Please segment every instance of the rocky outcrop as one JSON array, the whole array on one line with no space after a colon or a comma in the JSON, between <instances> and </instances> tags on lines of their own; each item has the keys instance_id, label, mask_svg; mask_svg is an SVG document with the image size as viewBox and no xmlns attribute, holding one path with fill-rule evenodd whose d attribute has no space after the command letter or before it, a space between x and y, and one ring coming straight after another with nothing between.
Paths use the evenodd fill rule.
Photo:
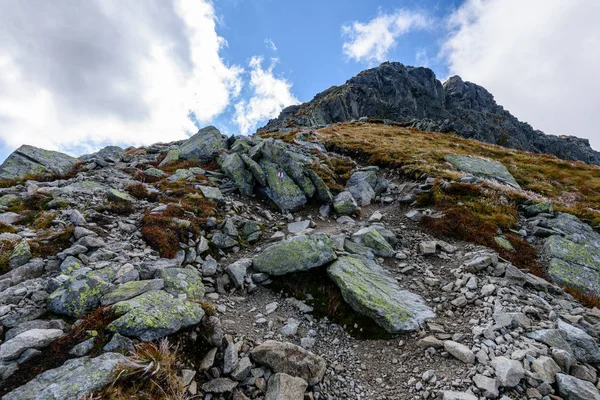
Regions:
<instances>
[{"instance_id":1,"label":"rocky outcrop","mask_svg":"<svg viewBox=\"0 0 600 400\"><path fill-rule=\"evenodd\" d=\"M549 136L519 120L495 102L493 95L484 88L471 82L466 82L457 76L452 77L443 84L437 80L433 71L427 68L406 66L397 62L386 62L377 67L363 71L340 86L334 86L316 95L310 102L285 108L277 118L270 121L262 130L266 131L284 128L311 127L355 120L364 117L405 122L422 130L444 132L455 132L464 137L512 148L540 153L552 154L567 160L579 160L594 164L600 164L600 153L591 148L588 140L569 136Z\"/></svg>"},{"instance_id":2,"label":"rocky outcrop","mask_svg":"<svg viewBox=\"0 0 600 400\"><path fill-rule=\"evenodd\" d=\"M33 176L44 174L51 174L64 175L72 171L78 161L78 159L59 152L41 149L28 145L23 145L9 155L7 159L0 166L0 179L12 180L15 179L21 179L29 175Z\"/></svg>"},{"instance_id":3,"label":"rocky outcrop","mask_svg":"<svg viewBox=\"0 0 600 400\"><path fill-rule=\"evenodd\" d=\"M469 156L446 156L444 159L454 166L457 170L482 178L495 180L515 188L520 189L519 185L504 165L497 162Z\"/></svg>"},{"instance_id":4,"label":"rocky outcrop","mask_svg":"<svg viewBox=\"0 0 600 400\"><path fill-rule=\"evenodd\" d=\"M217 154L225 149L226 149L226 138L222 136L220 132L213 125L199 130L200 131L185 141L179 146L178 153L178 159L187 160L199 160L203 162L211 161L215 159ZM175 159L174 154L171 152L171 160Z\"/></svg>"}]
</instances>

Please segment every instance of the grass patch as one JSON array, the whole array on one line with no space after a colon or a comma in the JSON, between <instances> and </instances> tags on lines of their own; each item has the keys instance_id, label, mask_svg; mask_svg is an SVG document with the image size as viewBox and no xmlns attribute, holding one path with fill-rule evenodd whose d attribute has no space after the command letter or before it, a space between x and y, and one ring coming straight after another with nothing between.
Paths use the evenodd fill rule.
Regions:
<instances>
[{"instance_id":1,"label":"grass patch","mask_svg":"<svg viewBox=\"0 0 600 400\"><path fill-rule=\"evenodd\" d=\"M176 349L170 345L167 339L162 339L159 343L148 342L137 344L134 351L117 367L115 381L94 398L101 399L140 399L149 400L168 399L172 400L185 399L185 388L177 367L178 362Z\"/></svg>"},{"instance_id":2,"label":"grass patch","mask_svg":"<svg viewBox=\"0 0 600 400\"><path fill-rule=\"evenodd\" d=\"M1 222L0 223L0 234L3 233L15 233L19 231L20 230L10 225L5 224Z\"/></svg>"},{"instance_id":3,"label":"grass patch","mask_svg":"<svg viewBox=\"0 0 600 400\"><path fill-rule=\"evenodd\" d=\"M135 183L127 186L125 190L134 197L141 200L147 200L153 202L158 199L158 193L154 192L150 193L147 188L143 183Z\"/></svg>"},{"instance_id":4,"label":"grass patch","mask_svg":"<svg viewBox=\"0 0 600 400\"><path fill-rule=\"evenodd\" d=\"M8 241L0 241L0 275L6 273L10 270L9 265L9 259L12 253L15 243Z\"/></svg>"},{"instance_id":5,"label":"grass patch","mask_svg":"<svg viewBox=\"0 0 600 400\"><path fill-rule=\"evenodd\" d=\"M33 257L41 257L43 258L55 255L61 251L71 246L70 240L74 231L74 227L71 225L58 229L50 229L40 232L34 239L29 241L30 246Z\"/></svg>"}]
</instances>

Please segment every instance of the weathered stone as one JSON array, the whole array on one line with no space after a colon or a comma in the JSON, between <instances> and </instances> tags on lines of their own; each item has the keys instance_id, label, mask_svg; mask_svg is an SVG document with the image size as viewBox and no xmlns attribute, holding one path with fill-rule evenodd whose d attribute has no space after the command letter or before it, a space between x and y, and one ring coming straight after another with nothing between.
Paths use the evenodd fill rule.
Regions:
<instances>
[{"instance_id":1,"label":"weathered stone","mask_svg":"<svg viewBox=\"0 0 600 400\"><path fill-rule=\"evenodd\" d=\"M542 213L548 214L552 214L554 213L553 209L553 205L551 201L546 202L538 203L526 207L524 211L527 218L528 217L532 217Z\"/></svg>"},{"instance_id":2,"label":"weathered stone","mask_svg":"<svg viewBox=\"0 0 600 400\"><path fill-rule=\"evenodd\" d=\"M592 383L567 375L559 373L556 377L559 393L564 399L573 400L600 400L600 394L596 388Z\"/></svg>"},{"instance_id":3,"label":"weathered stone","mask_svg":"<svg viewBox=\"0 0 600 400\"><path fill-rule=\"evenodd\" d=\"M243 357L238 363L234 370L231 374L231 376L234 380L241 381L245 380L248 375L249 375L253 365L249 357Z\"/></svg>"},{"instance_id":4,"label":"weathered stone","mask_svg":"<svg viewBox=\"0 0 600 400\"><path fill-rule=\"evenodd\" d=\"M460 343L449 340L446 341L444 341L444 350L459 360L467 364L471 364L475 362L475 356L473 352L466 346Z\"/></svg>"},{"instance_id":5,"label":"weathered stone","mask_svg":"<svg viewBox=\"0 0 600 400\"><path fill-rule=\"evenodd\" d=\"M31 251L29 244L27 240L23 239L15 246L9 258L9 266L12 270L25 264L30 260L32 256Z\"/></svg>"},{"instance_id":6,"label":"weathered stone","mask_svg":"<svg viewBox=\"0 0 600 400\"><path fill-rule=\"evenodd\" d=\"M230 392L238 386L238 382L232 380L228 378L219 378L209 381L202 385L202 390L209 393L226 393Z\"/></svg>"},{"instance_id":7,"label":"weathered stone","mask_svg":"<svg viewBox=\"0 0 600 400\"><path fill-rule=\"evenodd\" d=\"M117 353L105 353L93 359L86 357L69 360L59 367L42 373L26 384L14 390L3 397L4 400L41 399L58 400L83 398L94 392L98 392L113 381L114 377L113 373L118 364L124 360L124 356Z\"/></svg>"},{"instance_id":8,"label":"weathered stone","mask_svg":"<svg viewBox=\"0 0 600 400\"><path fill-rule=\"evenodd\" d=\"M223 202L225 199L218 187L206 186L199 186L199 188L204 196L205 198L216 201L217 202Z\"/></svg>"},{"instance_id":9,"label":"weathered stone","mask_svg":"<svg viewBox=\"0 0 600 400\"><path fill-rule=\"evenodd\" d=\"M247 196L251 196L253 192L254 180L252 173L247 169L245 164L241 158L236 152L232 154L224 154L218 157L217 161L221 168L235 184L242 194Z\"/></svg>"},{"instance_id":10,"label":"weathered stone","mask_svg":"<svg viewBox=\"0 0 600 400\"><path fill-rule=\"evenodd\" d=\"M154 340L173 333L183 328L199 323L204 315L202 308L197 304L173 297L163 291L150 291L132 299L117 303L111 307L118 318L109 325L108 329L126 336L136 337L145 341Z\"/></svg>"},{"instance_id":11,"label":"weathered stone","mask_svg":"<svg viewBox=\"0 0 600 400\"><path fill-rule=\"evenodd\" d=\"M156 271L155 277L164 281L164 290L169 293L175 296L181 295L185 295L190 299L200 299L204 297L205 292L205 288L203 283L201 274L196 269L190 268L169 268Z\"/></svg>"},{"instance_id":12,"label":"weathered stone","mask_svg":"<svg viewBox=\"0 0 600 400\"><path fill-rule=\"evenodd\" d=\"M247 269L252 265L252 259L244 258L231 264L226 268L226 272L227 272L236 288L240 288L243 284Z\"/></svg>"},{"instance_id":13,"label":"weathered stone","mask_svg":"<svg viewBox=\"0 0 600 400\"><path fill-rule=\"evenodd\" d=\"M179 148L179 158L185 160L198 160L202 162L208 162L214 160L217 154L226 148L226 140L214 126L209 126L199 130L197 134L194 135L181 144Z\"/></svg>"},{"instance_id":14,"label":"weathered stone","mask_svg":"<svg viewBox=\"0 0 600 400\"><path fill-rule=\"evenodd\" d=\"M258 183L263 187L267 186L267 178L265 172L261 169L260 165L246 154L241 154L240 156L243 161L248 169L252 174Z\"/></svg>"},{"instance_id":15,"label":"weathered stone","mask_svg":"<svg viewBox=\"0 0 600 400\"><path fill-rule=\"evenodd\" d=\"M306 381L310 385L314 385L322 380L326 370L326 363L323 358L308 351L294 344L269 340L251 350L250 355L257 363L267 366L277 373L284 373L292 376L301 378Z\"/></svg>"},{"instance_id":16,"label":"weathered stone","mask_svg":"<svg viewBox=\"0 0 600 400\"><path fill-rule=\"evenodd\" d=\"M40 349L47 346L55 341L63 335L63 331L59 329L31 329L16 336L0 345L0 360L10 360L18 358L24 351L30 348Z\"/></svg>"},{"instance_id":17,"label":"weathered stone","mask_svg":"<svg viewBox=\"0 0 600 400\"><path fill-rule=\"evenodd\" d=\"M558 374L561 370L561 369L552 358L545 356L541 356L532 363L531 368L533 372L537 372L544 382L546 382L550 384L554 383L557 372Z\"/></svg>"},{"instance_id":18,"label":"weathered stone","mask_svg":"<svg viewBox=\"0 0 600 400\"><path fill-rule=\"evenodd\" d=\"M154 279L150 280L133 281L122 284L118 286L113 290L103 296L100 300L100 304L104 306L113 304L121 301L128 300L146 292L153 290L159 290L164 287L164 283L162 279Z\"/></svg>"},{"instance_id":19,"label":"weathered stone","mask_svg":"<svg viewBox=\"0 0 600 400\"><path fill-rule=\"evenodd\" d=\"M561 320L558 320L557 327L571 348L575 357L581 362L593 364L600 364L600 348L594 339L584 331Z\"/></svg>"},{"instance_id":20,"label":"weathered stone","mask_svg":"<svg viewBox=\"0 0 600 400\"><path fill-rule=\"evenodd\" d=\"M389 272L373 261L359 256L345 256L340 258L329 267L327 271L332 280L340 287L344 300L356 311L371 318L379 325L390 332L410 331L417 329L427 319L435 316L434 312L429 308L419 296L405 290L401 290L396 281Z\"/></svg>"},{"instance_id":21,"label":"weathered stone","mask_svg":"<svg viewBox=\"0 0 600 400\"><path fill-rule=\"evenodd\" d=\"M514 178L506 168L506 167L498 162L478 158L469 156L446 156L445 160L451 163L456 169L482 178L495 180L509 185L518 189L521 188Z\"/></svg>"},{"instance_id":22,"label":"weathered stone","mask_svg":"<svg viewBox=\"0 0 600 400\"><path fill-rule=\"evenodd\" d=\"M80 273L70 278L62 287L51 294L48 300L48 308L55 313L74 317L78 317L84 314L92 311L99 306L101 298L110 291L111 286L96 275L89 273Z\"/></svg>"},{"instance_id":23,"label":"weathered stone","mask_svg":"<svg viewBox=\"0 0 600 400\"><path fill-rule=\"evenodd\" d=\"M265 396L265 400L304 400L304 393L308 385L304 379L298 377L294 377L284 373L276 373L269 378L268 385L268 389Z\"/></svg>"},{"instance_id":24,"label":"weathered stone","mask_svg":"<svg viewBox=\"0 0 600 400\"><path fill-rule=\"evenodd\" d=\"M272 245L268 247L261 253L254 258L253 263L254 269L259 272L263 272L273 275L282 275L298 271L302 271L321 266L336 259L335 251L336 247L334 242L326 236L321 234L315 234L310 236L302 235L296 236L284 241Z\"/></svg>"},{"instance_id":25,"label":"weathered stone","mask_svg":"<svg viewBox=\"0 0 600 400\"><path fill-rule=\"evenodd\" d=\"M303 190L284 172L282 177L278 176L281 170L277 165L262 158L259 163L266 176L268 186L263 189L265 194L283 211L294 211L302 207L306 204L307 200Z\"/></svg>"},{"instance_id":26,"label":"weathered stone","mask_svg":"<svg viewBox=\"0 0 600 400\"><path fill-rule=\"evenodd\" d=\"M478 374L473 377L473 381L477 387L481 390L484 396L489 399L496 399L499 395L499 383L497 379L487 377L480 374Z\"/></svg>"},{"instance_id":27,"label":"weathered stone","mask_svg":"<svg viewBox=\"0 0 600 400\"><path fill-rule=\"evenodd\" d=\"M23 145L9 155L5 161L0 166L0 179L5 179L10 180L23 178L27 175L37 175L46 173L63 175L72 171L78 162L78 159L59 152L46 150L27 145Z\"/></svg>"},{"instance_id":28,"label":"weathered stone","mask_svg":"<svg viewBox=\"0 0 600 400\"><path fill-rule=\"evenodd\" d=\"M136 202L135 198L128 194L115 189L109 189L106 193L108 201L109 200L115 202L121 202L131 204Z\"/></svg>"},{"instance_id":29,"label":"weathered stone","mask_svg":"<svg viewBox=\"0 0 600 400\"><path fill-rule=\"evenodd\" d=\"M452 391L447 390L443 392L443 400L478 400L478 397L471 393L464 392Z\"/></svg>"},{"instance_id":30,"label":"weathered stone","mask_svg":"<svg viewBox=\"0 0 600 400\"><path fill-rule=\"evenodd\" d=\"M87 355L93 348L95 343L96 337L92 337L74 346L69 352L70 355L73 355L77 357L81 357Z\"/></svg>"},{"instance_id":31,"label":"weathered stone","mask_svg":"<svg viewBox=\"0 0 600 400\"><path fill-rule=\"evenodd\" d=\"M501 386L508 387L514 387L518 385L520 381L525 376L525 371L520 361L509 359L503 356L494 358L491 363L495 370L496 375L500 382Z\"/></svg>"},{"instance_id":32,"label":"weathered stone","mask_svg":"<svg viewBox=\"0 0 600 400\"><path fill-rule=\"evenodd\" d=\"M122 352L120 351L130 352L134 350L134 345L132 340L128 338L121 335L117 332L118 333L114 333L111 339L103 348L103 352Z\"/></svg>"},{"instance_id":33,"label":"weathered stone","mask_svg":"<svg viewBox=\"0 0 600 400\"><path fill-rule=\"evenodd\" d=\"M176 161L178 161L180 153L179 148L170 148L162 162L158 166L161 167L169 163Z\"/></svg>"},{"instance_id":34,"label":"weathered stone","mask_svg":"<svg viewBox=\"0 0 600 400\"><path fill-rule=\"evenodd\" d=\"M149 168L144 171L144 175L145 175L152 178L163 178L167 176L167 174L163 171L159 169L155 168Z\"/></svg>"},{"instance_id":35,"label":"weathered stone","mask_svg":"<svg viewBox=\"0 0 600 400\"><path fill-rule=\"evenodd\" d=\"M238 242L236 240L225 234L219 233L215 233L211 239L211 243L216 247L220 249L227 249L238 245Z\"/></svg>"},{"instance_id":36,"label":"weathered stone","mask_svg":"<svg viewBox=\"0 0 600 400\"><path fill-rule=\"evenodd\" d=\"M363 244L372 250L373 254L384 257L393 257L396 253L393 248L375 227L369 227L367 228L363 228L353 235L353 240L357 243Z\"/></svg>"},{"instance_id":37,"label":"weathered stone","mask_svg":"<svg viewBox=\"0 0 600 400\"><path fill-rule=\"evenodd\" d=\"M358 204L352 194L348 191L343 191L336 196L333 200L333 207L336 213L343 215L350 215L358 209Z\"/></svg>"}]
</instances>

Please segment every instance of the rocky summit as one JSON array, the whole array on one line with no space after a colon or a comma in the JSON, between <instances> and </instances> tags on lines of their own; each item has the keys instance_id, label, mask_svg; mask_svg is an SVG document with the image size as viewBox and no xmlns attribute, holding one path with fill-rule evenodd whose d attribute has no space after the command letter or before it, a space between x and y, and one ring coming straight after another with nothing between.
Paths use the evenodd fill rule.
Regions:
<instances>
[{"instance_id":1,"label":"rocky summit","mask_svg":"<svg viewBox=\"0 0 600 400\"><path fill-rule=\"evenodd\" d=\"M427 68L407 66L397 62L384 62L381 66L363 71L340 86L334 86L318 94L309 102L285 108L277 118L272 120L263 128L265 132L287 128L317 127L333 123L357 120L382 119L390 123L400 123L428 131L457 133L461 136L512 148L539 153L553 154L562 159L580 161L600 165L600 153L591 148L588 140L570 136L553 136L534 129L529 124L520 121L496 102L492 94L477 84L463 81L459 76L453 76L443 83L438 80L432 70Z\"/></svg>"},{"instance_id":2,"label":"rocky summit","mask_svg":"<svg viewBox=\"0 0 600 400\"><path fill-rule=\"evenodd\" d=\"M329 125L319 129L276 130L247 137L224 137L216 127L206 127L185 141L123 149L113 146L76 158L23 145L0 167L0 394L3 399L266 399L270 400L371 399L600 399L600 301L599 168L373 120ZM487 91L454 78L442 87L429 70L385 64L319 96L301 124L325 124L365 115L403 120L417 118L416 126L435 115L454 128L474 129L482 140L496 141L497 127L481 115L490 107L505 116L509 145L544 151L545 136L527 129L493 103ZM383 92L396 100L381 109ZM516 130L532 133L525 143ZM568 159L593 153L568 153ZM474 125L461 125L468 114Z\"/></svg>"}]
</instances>

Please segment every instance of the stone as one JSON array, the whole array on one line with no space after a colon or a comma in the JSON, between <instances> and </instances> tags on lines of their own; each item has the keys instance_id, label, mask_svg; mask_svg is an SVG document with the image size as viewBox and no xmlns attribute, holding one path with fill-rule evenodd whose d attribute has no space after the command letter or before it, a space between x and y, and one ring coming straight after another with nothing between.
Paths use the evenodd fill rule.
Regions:
<instances>
[{"instance_id":1,"label":"stone","mask_svg":"<svg viewBox=\"0 0 600 400\"><path fill-rule=\"evenodd\" d=\"M88 224L85 218L81 213L80 211L76 210L72 210L70 216L71 223L77 227L80 227Z\"/></svg>"},{"instance_id":2,"label":"stone","mask_svg":"<svg viewBox=\"0 0 600 400\"><path fill-rule=\"evenodd\" d=\"M165 157L161 163L159 164L159 168L169 163L179 160L179 156L180 152L178 147L174 147L174 148L169 149Z\"/></svg>"},{"instance_id":3,"label":"stone","mask_svg":"<svg viewBox=\"0 0 600 400\"><path fill-rule=\"evenodd\" d=\"M254 179L252 173L247 169L245 164L241 158L237 153L232 153L230 154L223 154L217 158L217 161L223 171L235 184L241 193L247 196L252 196L254 185Z\"/></svg>"},{"instance_id":4,"label":"stone","mask_svg":"<svg viewBox=\"0 0 600 400\"><path fill-rule=\"evenodd\" d=\"M365 206L369 204L376 194L374 190L377 184L376 170L368 170L366 171L358 171L353 173L346 183L346 190L350 192L359 206Z\"/></svg>"},{"instance_id":5,"label":"stone","mask_svg":"<svg viewBox=\"0 0 600 400\"><path fill-rule=\"evenodd\" d=\"M132 340L119 334L120 333L114 333L111 339L103 348L103 352L119 352L123 351L125 352L129 352L133 351L135 347Z\"/></svg>"},{"instance_id":6,"label":"stone","mask_svg":"<svg viewBox=\"0 0 600 400\"><path fill-rule=\"evenodd\" d=\"M271 376L268 382L268 388L265 396L265 400L304 400L304 393L308 385L306 381L298 377L294 377L284 373L276 373Z\"/></svg>"},{"instance_id":7,"label":"stone","mask_svg":"<svg viewBox=\"0 0 600 400\"><path fill-rule=\"evenodd\" d=\"M495 369L495 373L502 387L516 387L525 375L525 371L522 365L519 361L509 359L503 356L494 358L491 363L492 367Z\"/></svg>"},{"instance_id":8,"label":"stone","mask_svg":"<svg viewBox=\"0 0 600 400\"><path fill-rule=\"evenodd\" d=\"M18 222L21 218L22 217L18 214L13 212L3 212L5 213L0 213L0 223L2 223L6 225L12 225ZM18 239L21 239L20 235Z\"/></svg>"},{"instance_id":9,"label":"stone","mask_svg":"<svg viewBox=\"0 0 600 400\"><path fill-rule=\"evenodd\" d=\"M216 247L220 249L228 249L238 245L238 242L234 239L227 235L222 233L215 233L211 239L211 243Z\"/></svg>"},{"instance_id":10,"label":"stone","mask_svg":"<svg viewBox=\"0 0 600 400\"><path fill-rule=\"evenodd\" d=\"M169 268L156 271L155 277L164 281L164 290L170 294L175 296L184 295L189 299L203 299L205 292L205 288L203 283L201 274L196 269L190 268Z\"/></svg>"},{"instance_id":11,"label":"stone","mask_svg":"<svg viewBox=\"0 0 600 400\"><path fill-rule=\"evenodd\" d=\"M125 203L131 204L136 202L135 198L128 194L115 189L110 188L106 193L106 196L109 201Z\"/></svg>"},{"instance_id":12,"label":"stone","mask_svg":"<svg viewBox=\"0 0 600 400\"><path fill-rule=\"evenodd\" d=\"M62 366L44 372L22 386L5 395L3 400L39 399L57 400L85 398L92 393L97 393L114 380L114 370L125 358L122 354L108 352L92 359L87 357L78 358L66 361Z\"/></svg>"},{"instance_id":13,"label":"stone","mask_svg":"<svg viewBox=\"0 0 600 400\"><path fill-rule=\"evenodd\" d=\"M426 255L432 255L436 253L437 243L436 241L424 241L419 244L419 250L421 254Z\"/></svg>"},{"instance_id":14,"label":"stone","mask_svg":"<svg viewBox=\"0 0 600 400\"><path fill-rule=\"evenodd\" d=\"M477 387L481 390L484 396L489 399L496 399L499 395L499 384L498 380L480 374L476 374L473 378L473 381Z\"/></svg>"},{"instance_id":15,"label":"stone","mask_svg":"<svg viewBox=\"0 0 600 400\"><path fill-rule=\"evenodd\" d=\"M32 257L31 250L29 244L27 240L23 239L15 246L9 258L8 262L10 269L14 269L23 265L27 263Z\"/></svg>"},{"instance_id":16,"label":"stone","mask_svg":"<svg viewBox=\"0 0 600 400\"><path fill-rule=\"evenodd\" d=\"M201 162L208 162L212 161L216 158L216 154L226 149L226 138L213 126L209 126L199 130L197 133L182 143L179 147L179 159L186 160L197 160Z\"/></svg>"},{"instance_id":17,"label":"stone","mask_svg":"<svg viewBox=\"0 0 600 400\"><path fill-rule=\"evenodd\" d=\"M79 317L96 309L100 304L100 299L111 290L111 286L98 276L91 273L80 273L73 276L62 285L62 287L51 294L48 299L48 309L58 314L74 317Z\"/></svg>"},{"instance_id":18,"label":"stone","mask_svg":"<svg viewBox=\"0 0 600 400\"><path fill-rule=\"evenodd\" d=\"M316 191L316 196L319 201L329 204L333 202L333 196L331 192L321 177L314 171L310 169L307 169L308 176L315 187Z\"/></svg>"},{"instance_id":19,"label":"stone","mask_svg":"<svg viewBox=\"0 0 600 400\"><path fill-rule=\"evenodd\" d=\"M226 272L227 272L236 288L238 288L243 285L247 270L252 264L252 259L244 258L231 264L226 268Z\"/></svg>"},{"instance_id":20,"label":"stone","mask_svg":"<svg viewBox=\"0 0 600 400\"><path fill-rule=\"evenodd\" d=\"M10 360L18 358L24 351L30 348L38 349L43 348L54 342L63 335L63 331L59 329L31 329L16 336L0 345L0 360Z\"/></svg>"},{"instance_id":21,"label":"stone","mask_svg":"<svg viewBox=\"0 0 600 400\"><path fill-rule=\"evenodd\" d=\"M451 391L447 390L443 392L443 400L478 400L478 397L472 394L472 393L453 391Z\"/></svg>"},{"instance_id":22,"label":"stone","mask_svg":"<svg viewBox=\"0 0 600 400\"><path fill-rule=\"evenodd\" d=\"M132 299L113 304L112 309L118 318L108 325L107 329L113 332L117 332L125 336L136 337L144 341L155 340L178 331L183 328L198 324L202 319L204 312L198 304L175 298L163 291L150 291Z\"/></svg>"},{"instance_id":23,"label":"stone","mask_svg":"<svg viewBox=\"0 0 600 400\"><path fill-rule=\"evenodd\" d=\"M228 378L219 378L209 381L202 385L202 390L209 393L228 393L232 391L238 386L238 382L236 382Z\"/></svg>"},{"instance_id":24,"label":"stone","mask_svg":"<svg viewBox=\"0 0 600 400\"><path fill-rule=\"evenodd\" d=\"M306 204L307 200L305 193L285 171L282 178L278 176L282 169L277 165L263 158L258 162L265 174L267 182L267 187L264 187L263 190L267 197L272 201L283 211L295 211L301 208Z\"/></svg>"},{"instance_id":25,"label":"stone","mask_svg":"<svg viewBox=\"0 0 600 400\"><path fill-rule=\"evenodd\" d=\"M572 400L600 400L600 394L596 388L592 383L567 375L560 373L556 375L559 394L565 399Z\"/></svg>"},{"instance_id":26,"label":"stone","mask_svg":"<svg viewBox=\"0 0 600 400\"><path fill-rule=\"evenodd\" d=\"M439 349L443 348L444 346L444 342L438 339L434 336L427 336L427 337L420 339L417 343L418 346L424 349L432 348Z\"/></svg>"},{"instance_id":27,"label":"stone","mask_svg":"<svg viewBox=\"0 0 600 400\"><path fill-rule=\"evenodd\" d=\"M240 154L240 156L243 161L248 169L252 174L258 183L263 187L267 186L267 178L265 172L261 169L260 165L246 154Z\"/></svg>"},{"instance_id":28,"label":"stone","mask_svg":"<svg viewBox=\"0 0 600 400\"><path fill-rule=\"evenodd\" d=\"M29 175L51 174L66 175L74 169L78 161L78 159L59 152L46 150L27 145L23 145L7 157L5 161L0 166L0 179L10 180L17 179L21 179Z\"/></svg>"},{"instance_id":29,"label":"stone","mask_svg":"<svg viewBox=\"0 0 600 400\"><path fill-rule=\"evenodd\" d=\"M309 228L311 224L311 220L302 220L304 221L299 221L287 224L287 231L292 234L297 234L302 232Z\"/></svg>"},{"instance_id":30,"label":"stone","mask_svg":"<svg viewBox=\"0 0 600 400\"><path fill-rule=\"evenodd\" d=\"M251 369L252 369L253 365L249 357L241 358L231 375L232 378L237 381L244 381L250 373Z\"/></svg>"},{"instance_id":31,"label":"stone","mask_svg":"<svg viewBox=\"0 0 600 400\"><path fill-rule=\"evenodd\" d=\"M473 364L475 361L475 356L473 352L466 346L460 343L449 340L445 340L444 343L444 350L459 360L467 364Z\"/></svg>"},{"instance_id":32,"label":"stone","mask_svg":"<svg viewBox=\"0 0 600 400\"><path fill-rule=\"evenodd\" d=\"M100 300L100 304L104 306L113 304L121 301L128 300L146 292L153 290L161 290L164 286L164 281L161 279L154 279L150 280L133 281L122 284L118 286L113 290L103 296Z\"/></svg>"},{"instance_id":33,"label":"stone","mask_svg":"<svg viewBox=\"0 0 600 400\"><path fill-rule=\"evenodd\" d=\"M167 174L163 171L159 169L155 168L149 168L144 171L144 175L151 178L156 178L161 179L167 176Z\"/></svg>"},{"instance_id":34,"label":"stone","mask_svg":"<svg viewBox=\"0 0 600 400\"><path fill-rule=\"evenodd\" d=\"M386 270L373 261L360 256L344 256L335 261L327 270L329 276L340 288L344 300L356 311L371 318L381 327L392 333L415 330L426 320L435 316L434 312L429 308L419 296L408 291L401 290L393 276Z\"/></svg>"},{"instance_id":35,"label":"stone","mask_svg":"<svg viewBox=\"0 0 600 400\"><path fill-rule=\"evenodd\" d=\"M349 215L355 212L358 208L358 204L352 195L349 191L343 191L336 196L333 200L333 206L334 210L337 214L344 215Z\"/></svg>"},{"instance_id":36,"label":"stone","mask_svg":"<svg viewBox=\"0 0 600 400\"><path fill-rule=\"evenodd\" d=\"M530 218L543 213L546 214L554 214L553 205L554 204L550 201L544 202L534 204L526 207L524 211L526 217Z\"/></svg>"},{"instance_id":37,"label":"stone","mask_svg":"<svg viewBox=\"0 0 600 400\"><path fill-rule=\"evenodd\" d=\"M316 384L322 380L326 370L326 363L323 358L308 351L299 346L293 344L268 340L250 351L250 356L258 363L266 366L270 368L276 373L284 373L292 376L301 378L307 382L311 386Z\"/></svg>"},{"instance_id":38,"label":"stone","mask_svg":"<svg viewBox=\"0 0 600 400\"><path fill-rule=\"evenodd\" d=\"M93 348L95 343L95 339L96 338L92 337L74 346L68 353L77 357L81 357L87 355Z\"/></svg>"},{"instance_id":39,"label":"stone","mask_svg":"<svg viewBox=\"0 0 600 400\"><path fill-rule=\"evenodd\" d=\"M359 243L370 248L373 253L378 256L385 257L393 257L396 253L392 246L388 242L384 236L374 227L368 227L360 230L353 235L353 240L357 243Z\"/></svg>"},{"instance_id":40,"label":"stone","mask_svg":"<svg viewBox=\"0 0 600 400\"><path fill-rule=\"evenodd\" d=\"M550 384L554 383L557 372L558 373L562 370L557 363L551 358L546 356L539 356L531 365L532 371L538 373L542 380Z\"/></svg>"},{"instance_id":41,"label":"stone","mask_svg":"<svg viewBox=\"0 0 600 400\"><path fill-rule=\"evenodd\" d=\"M218 187L208 186L199 186L199 188L205 198L216 201L217 203L225 201L225 199L223 195Z\"/></svg>"},{"instance_id":42,"label":"stone","mask_svg":"<svg viewBox=\"0 0 600 400\"><path fill-rule=\"evenodd\" d=\"M238 361L238 352L237 347L230 335L226 335L224 344L225 348L223 352L223 374L229 374L236 368Z\"/></svg>"},{"instance_id":43,"label":"stone","mask_svg":"<svg viewBox=\"0 0 600 400\"><path fill-rule=\"evenodd\" d=\"M517 189L521 188L514 178L506 168L506 167L498 162L483 159L469 156L444 156L445 160L452 164L457 170L468 173L481 178L496 180Z\"/></svg>"},{"instance_id":44,"label":"stone","mask_svg":"<svg viewBox=\"0 0 600 400\"><path fill-rule=\"evenodd\" d=\"M576 359L581 362L593 364L600 364L600 348L594 339L584 331L565 322L559 319L557 323L557 327L568 344L569 344Z\"/></svg>"},{"instance_id":45,"label":"stone","mask_svg":"<svg viewBox=\"0 0 600 400\"><path fill-rule=\"evenodd\" d=\"M303 271L324 265L336 259L335 249L336 249L335 243L325 235L321 234L314 234L309 236L305 235L299 235L284 241L273 244L265 249L253 259L253 267L258 272L262 272L277 276L299 271Z\"/></svg>"}]
</instances>

